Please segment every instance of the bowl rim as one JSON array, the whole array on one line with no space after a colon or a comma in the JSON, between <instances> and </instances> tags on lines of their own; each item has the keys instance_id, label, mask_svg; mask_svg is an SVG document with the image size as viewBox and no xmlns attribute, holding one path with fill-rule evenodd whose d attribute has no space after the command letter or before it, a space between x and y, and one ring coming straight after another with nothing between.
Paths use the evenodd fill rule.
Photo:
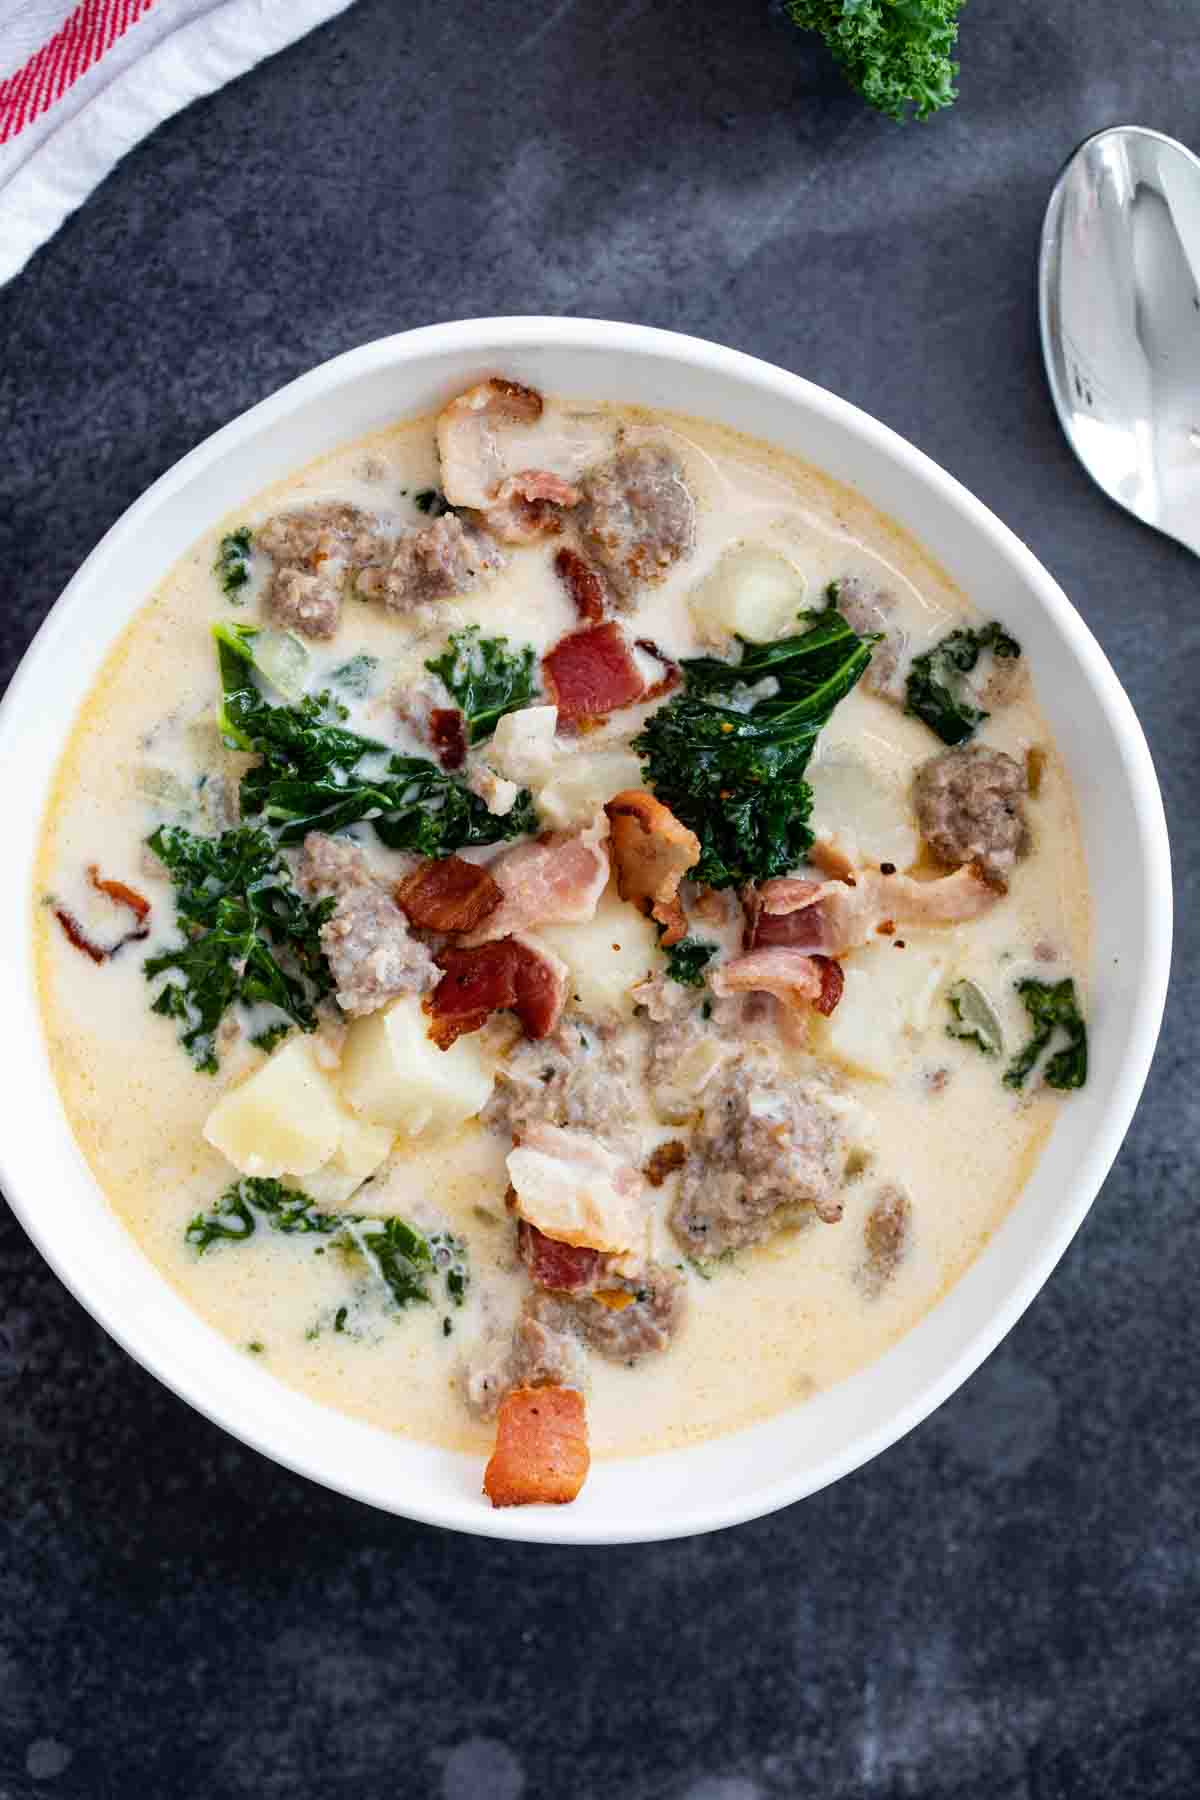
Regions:
<instances>
[{"instance_id":1,"label":"bowl rim","mask_svg":"<svg viewBox=\"0 0 1200 1800\"><path fill-rule=\"evenodd\" d=\"M272 1460L328 1488L416 1521L501 1539L562 1544L601 1544L652 1541L715 1530L761 1516L819 1490L871 1459L920 1423L969 1376L1009 1331L1048 1278L1087 1214L1123 1141L1149 1071L1165 1005L1172 939L1172 894L1169 844L1159 786L1139 720L1106 656L1063 591L1026 545L965 487L909 441L859 408L804 378L741 351L656 327L583 318L534 315L469 319L420 327L371 341L320 363L218 429L164 472L109 528L61 593L25 652L0 703L0 759L15 752L13 721L28 692L43 683L78 590L97 561L119 547L164 500L239 443L349 379L453 353L588 350L659 359L709 371L781 399L836 425L940 495L990 550L1014 566L1086 674L1093 697L1107 718L1126 772L1142 839L1141 882L1148 926L1139 988L1110 1108L1079 1162L1075 1197L1042 1248L948 1364L914 1387L906 1405L872 1430L858 1431L840 1451L763 1486L751 1497L691 1505L683 1520L652 1512L608 1526L564 1508L519 1508L503 1511L405 1493L398 1501L331 1471L319 1452L288 1452L223 1403L185 1368L164 1369L130 1324L99 1297L86 1260L63 1254L39 1220L35 1198L22 1198L10 1174L9 1139L0 1135L0 1183L16 1218L64 1285L126 1352L198 1412Z\"/></svg>"}]
</instances>

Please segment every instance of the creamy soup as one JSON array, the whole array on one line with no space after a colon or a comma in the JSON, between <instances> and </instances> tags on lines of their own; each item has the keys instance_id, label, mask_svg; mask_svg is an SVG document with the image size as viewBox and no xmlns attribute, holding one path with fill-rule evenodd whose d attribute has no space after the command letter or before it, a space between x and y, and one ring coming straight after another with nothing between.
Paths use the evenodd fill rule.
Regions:
<instances>
[{"instance_id":1,"label":"creamy soup","mask_svg":"<svg viewBox=\"0 0 1200 1800\"><path fill-rule=\"evenodd\" d=\"M915 1324L969 1265L1019 1195L1069 1089L1084 1079L1089 912L1073 797L1020 650L897 524L807 464L710 424L622 407L582 410L497 380L433 418L408 422L321 459L214 524L134 616L76 722L53 787L37 877L36 950L48 1043L65 1108L97 1181L150 1260L207 1321L293 1387L385 1429L487 1456L513 1393L578 1393L592 1455L632 1455L700 1440L798 1403L868 1364ZM493 1499L569 1498L537 1484Z\"/></svg>"}]
</instances>

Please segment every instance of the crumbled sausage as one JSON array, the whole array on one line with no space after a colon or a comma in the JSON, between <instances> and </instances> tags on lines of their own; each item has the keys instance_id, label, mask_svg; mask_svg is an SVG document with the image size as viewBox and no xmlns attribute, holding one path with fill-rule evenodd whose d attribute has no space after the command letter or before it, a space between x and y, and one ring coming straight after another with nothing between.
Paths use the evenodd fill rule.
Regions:
<instances>
[{"instance_id":1,"label":"crumbled sausage","mask_svg":"<svg viewBox=\"0 0 1200 1800\"><path fill-rule=\"evenodd\" d=\"M332 898L335 903L333 914L320 929L321 943L333 974L337 1001L344 1011L356 1016L372 1012L403 991L423 993L436 985L441 975L425 945L411 935L407 920L385 885L373 876L363 852L354 843L311 832L306 839L297 877L303 890L319 898Z\"/></svg>"},{"instance_id":2,"label":"crumbled sausage","mask_svg":"<svg viewBox=\"0 0 1200 1800\"><path fill-rule=\"evenodd\" d=\"M645 1355L662 1352L670 1345L682 1325L686 1308L687 1283L677 1272L661 1264L650 1263L635 1277L608 1277L603 1284L610 1300L617 1299L616 1306L592 1295L569 1296L544 1292L533 1295L526 1305L526 1317L547 1326L557 1337L575 1331L587 1346L610 1360L633 1364Z\"/></svg>"},{"instance_id":3,"label":"crumbled sausage","mask_svg":"<svg viewBox=\"0 0 1200 1800\"><path fill-rule=\"evenodd\" d=\"M547 1310L544 1317L536 1304L547 1296L530 1295L508 1339L493 1333L482 1339L461 1371L461 1391L469 1410L481 1420L494 1417L505 1394L519 1387L563 1386L582 1387L586 1384L586 1356L572 1319Z\"/></svg>"},{"instance_id":4,"label":"crumbled sausage","mask_svg":"<svg viewBox=\"0 0 1200 1800\"><path fill-rule=\"evenodd\" d=\"M898 1186L890 1185L882 1188L868 1213L864 1226L864 1256L857 1273L858 1284L869 1297L877 1297L890 1280L907 1252L911 1238L912 1210L908 1196Z\"/></svg>"},{"instance_id":5,"label":"crumbled sausage","mask_svg":"<svg viewBox=\"0 0 1200 1800\"><path fill-rule=\"evenodd\" d=\"M759 1243L783 1226L799 1224L813 1214L830 1223L841 1217L845 1144L840 1117L828 1104L828 1091L817 1077L797 1079L764 1047L755 1047L719 1072L706 1091L670 1222L677 1237L689 1252L706 1258Z\"/></svg>"},{"instance_id":6,"label":"crumbled sausage","mask_svg":"<svg viewBox=\"0 0 1200 1800\"><path fill-rule=\"evenodd\" d=\"M367 514L350 504L320 503L277 515L265 523L255 534L255 546L270 557L275 567L267 592L267 608L277 624L319 641L334 637L338 628L345 570L365 567L384 553L385 543Z\"/></svg>"},{"instance_id":7,"label":"crumbled sausage","mask_svg":"<svg viewBox=\"0 0 1200 1800\"><path fill-rule=\"evenodd\" d=\"M456 514L446 514L426 527L402 536L392 547L389 561L366 569L358 576L358 591L367 598L380 599L390 611L406 612L418 606L469 593L483 577L503 567L504 555L490 536L465 524Z\"/></svg>"},{"instance_id":8,"label":"crumbled sausage","mask_svg":"<svg viewBox=\"0 0 1200 1800\"><path fill-rule=\"evenodd\" d=\"M498 1072L495 1089L481 1116L484 1123L517 1139L536 1123L579 1129L613 1141L621 1139L636 1111L626 1050L614 1034L572 1017L542 1041L518 1041Z\"/></svg>"},{"instance_id":9,"label":"crumbled sausage","mask_svg":"<svg viewBox=\"0 0 1200 1800\"><path fill-rule=\"evenodd\" d=\"M933 855L950 868L975 862L988 880L1001 884L1026 847L1027 831L1023 802L1028 789L1025 768L1006 753L982 744L945 750L927 761L916 773L913 794L919 828Z\"/></svg>"},{"instance_id":10,"label":"crumbled sausage","mask_svg":"<svg viewBox=\"0 0 1200 1800\"><path fill-rule=\"evenodd\" d=\"M855 632L861 635L882 634L881 641L874 646L871 662L863 680L863 685L888 699L899 702L904 698L905 684L901 669L908 647L907 634L895 624L892 618L896 603L893 595L886 590L874 588L860 577L844 577L835 584L835 603L839 612Z\"/></svg>"},{"instance_id":11,"label":"crumbled sausage","mask_svg":"<svg viewBox=\"0 0 1200 1800\"><path fill-rule=\"evenodd\" d=\"M581 484L582 499L574 514L585 550L605 575L615 603L628 610L640 586L658 583L693 545L695 526L695 505L678 459L663 446L641 445L620 449L612 459L592 471Z\"/></svg>"}]
</instances>

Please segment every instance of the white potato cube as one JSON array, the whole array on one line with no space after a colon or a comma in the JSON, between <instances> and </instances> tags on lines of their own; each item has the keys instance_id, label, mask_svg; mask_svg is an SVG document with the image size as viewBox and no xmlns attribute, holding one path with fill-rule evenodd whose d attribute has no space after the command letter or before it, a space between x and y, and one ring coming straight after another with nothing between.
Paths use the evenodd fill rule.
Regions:
<instances>
[{"instance_id":1,"label":"white potato cube","mask_svg":"<svg viewBox=\"0 0 1200 1800\"><path fill-rule=\"evenodd\" d=\"M933 1022L935 1001L954 968L955 948L951 942L925 943L904 935L904 948L897 948L894 939L882 939L850 954L844 961L844 991L830 1018L818 1021L813 1047L858 1073L884 1080L893 1079L908 1065Z\"/></svg>"},{"instance_id":2,"label":"white potato cube","mask_svg":"<svg viewBox=\"0 0 1200 1800\"><path fill-rule=\"evenodd\" d=\"M535 793L536 808L543 823L553 829L569 829L590 824L599 810L617 793L642 786L642 763L634 752L623 747L592 751L575 751L561 760L548 779Z\"/></svg>"},{"instance_id":3,"label":"white potato cube","mask_svg":"<svg viewBox=\"0 0 1200 1800\"><path fill-rule=\"evenodd\" d=\"M310 1041L299 1033L283 1043L253 1075L220 1098L203 1126L203 1136L244 1174L274 1178L288 1172L300 1178L319 1168L336 1152L341 1138L343 1111L334 1082L316 1063Z\"/></svg>"},{"instance_id":4,"label":"white potato cube","mask_svg":"<svg viewBox=\"0 0 1200 1800\"><path fill-rule=\"evenodd\" d=\"M354 1021L348 1031L341 1064L341 1089L344 1099L361 1119L411 1138L427 1130L436 1132L454 1128L479 1112L489 1098L494 1080L494 1063L474 1033L460 1038L447 1050L439 1049L428 1035L429 1019L418 996L406 993L381 1010Z\"/></svg>"},{"instance_id":5,"label":"white potato cube","mask_svg":"<svg viewBox=\"0 0 1200 1800\"><path fill-rule=\"evenodd\" d=\"M718 645L734 633L755 643L770 641L796 625L798 612L804 607L806 579L788 557L762 544L738 543L725 551L712 569L688 594L688 604L701 637Z\"/></svg>"},{"instance_id":6,"label":"white potato cube","mask_svg":"<svg viewBox=\"0 0 1200 1800\"><path fill-rule=\"evenodd\" d=\"M807 776L813 791L812 829L817 840L835 845L855 864L890 862L899 870L907 870L918 857L919 841L915 821L905 790L893 774L848 747L839 745L810 764Z\"/></svg>"},{"instance_id":7,"label":"white potato cube","mask_svg":"<svg viewBox=\"0 0 1200 1800\"><path fill-rule=\"evenodd\" d=\"M594 918L584 922L540 927L535 937L565 961L569 972L568 996L575 999L586 1013L597 1014L613 1011L632 1017L634 1006L631 990L651 975L659 964L657 929L632 904L620 900L613 884L601 896Z\"/></svg>"},{"instance_id":8,"label":"white potato cube","mask_svg":"<svg viewBox=\"0 0 1200 1800\"><path fill-rule=\"evenodd\" d=\"M555 740L558 706L551 704L527 707L504 715L498 722L486 754L488 762L500 775L522 787L537 787L549 777L555 757Z\"/></svg>"},{"instance_id":9,"label":"white potato cube","mask_svg":"<svg viewBox=\"0 0 1200 1800\"><path fill-rule=\"evenodd\" d=\"M359 1119L347 1109L343 1108L342 1136L338 1148L330 1159L317 1170L302 1178L296 1177L291 1185L300 1186L320 1206L336 1209L344 1206L386 1159L391 1149L394 1134L387 1128L369 1124Z\"/></svg>"}]
</instances>

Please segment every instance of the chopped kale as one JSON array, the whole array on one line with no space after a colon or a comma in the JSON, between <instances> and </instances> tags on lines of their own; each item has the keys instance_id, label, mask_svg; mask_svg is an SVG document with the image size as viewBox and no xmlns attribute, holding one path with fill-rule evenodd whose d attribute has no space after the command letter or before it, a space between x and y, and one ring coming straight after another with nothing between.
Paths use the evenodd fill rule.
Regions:
<instances>
[{"instance_id":1,"label":"chopped kale","mask_svg":"<svg viewBox=\"0 0 1200 1800\"><path fill-rule=\"evenodd\" d=\"M1001 660L1017 659L1021 654L1020 644L995 620L979 630L958 628L914 660L907 678L905 712L921 719L947 745L957 745L969 739L989 714L969 700L963 677L972 672L985 649Z\"/></svg>"},{"instance_id":2,"label":"chopped kale","mask_svg":"<svg viewBox=\"0 0 1200 1800\"><path fill-rule=\"evenodd\" d=\"M954 82L959 65L952 59L958 32L958 15L965 0L785 0L787 11L796 26L819 33L850 84L866 102L901 123L911 114L920 120L953 103L958 94Z\"/></svg>"},{"instance_id":3,"label":"chopped kale","mask_svg":"<svg viewBox=\"0 0 1200 1800\"><path fill-rule=\"evenodd\" d=\"M419 511L433 519L437 519L455 510L448 501L444 493L439 489L431 487L419 491L414 497L414 503Z\"/></svg>"},{"instance_id":4,"label":"chopped kale","mask_svg":"<svg viewBox=\"0 0 1200 1800\"><path fill-rule=\"evenodd\" d=\"M703 987L705 967L717 951L717 945L686 936L666 951L668 976L683 985L694 987Z\"/></svg>"},{"instance_id":5,"label":"chopped kale","mask_svg":"<svg viewBox=\"0 0 1200 1800\"><path fill-rule=\"evenodd\" d=\"M720 889L785 873L800 861L814 839L808 825L813 793L804 777L818 734L868 666L875 638L857 636L831 603L823 611L798 615L810 623L802 634L759 646L739 639L742 655L736 663L708 657L683 662L686 690L654 713L633 746L647 761L646 778L661 800L701 839L701 859L691 872L694 879ZM768 680L775 685L754 699L753 687Z\"/></svg>"},{"instance_id":6,"label":"chopped kale","mask_svg":"<svg viewBox=\"0 0 1200 1800\"><path fill-rule=\"evenodd\" d=\"M328 692L307 696L295 706L274 706L266 702L254 682L250 665L220 636L217 645L222 687L218 721L227 743L262 759L241 779L240 800L243 816L262 819L284 846L300 842L310 830L334 833L366 819L389 849L412 850L426 856L444 856L465 847L487 844L537 832L538 826L530 795L523 790L510 814L495 816L465 784L427 758L389 753L386 745L348 730L341 723L347 712Z\"/></svg>"},{"instance_id":7,"label":"chopped kale","mask_svg":"<svg viewBox=\"0 0 1200 1800\"><path fill-rule=\"evenodd\" d=\"M290 1235L314 1233L329 1237L343 1249L360 1253L387 1288L397 1308L432 1303L429 1280L441 1276L452 1305L462 1305L468 1282L465 1242L443 1233L429 1238L399 1217L380 1218L354 1213L325 1213L302 1191L274 1179L247 1177L231 1185L207 1213L197 1214L186 1228L186 1241L201 1253L222 1241L243 1242L253 1235L260 1220L272 1229ZM341 1307L335 1315L334 1331L344 1333L349 1309Z\"/></svg>"},{"instance_id":8,"label":"chopped kale","mask_svg":"<svg viewBox=\"0 0 1200 1800\"><path fill-rule=\"evenodd\" d=\"M951 1023L947 1025L947 1035L965 1042L973 1042L984 1055L993 1056L999 1053L1003 1046L1001 1026L991 1004L976 984L966 979L960 979L947 990L947 1002L953 1016Z\"/></svg>"},{"instance_id":9,"label":"chopped kale","mask_svg":"<svg viewBox=\"0 0 1200 1800\"><path fill-rule=\"evenodd\" d=\"M241 527L221 539L217 556L213 565L213 572L225 596L240 605L243 601L238 591L249 582L249 559L251 554L252 534L248 527Z\"/></svg>"},{"instance_id":10,"label":"chopped kale","mask_svg":"<svg viewBox=\"0 0 1200 1800\"><path fill-rule=\"evenodd\" d=\"M1019 1090L1058 1031L1066 1037L1066 1045L1047 1060L1042 1074L1046 1085L1059 1090L1077 1089L1084 1085L1087 1077L1088 1057L1086 1025L1079 1008L1073 979L1068 977L1056 983L1048 983L1032 978L1021 979L1015 985L1033 1025L1032 1036L1011 1063L1003 1078L1006 1085Z\"/></svg>"},{"instance_id":11,"label":"chopped kale","mask_svg":"<svg viewBox=\"0 0 1200 1800\"><path fill-rule=\"evenodd\" d=\"M425 668L440 678L464 716L468 742L473 745L491 736L501 716L526 706L539 692L535 678L536 654L531 645L518 652L508 652L508 638L482 638L477 625L450 636L446 650L437 658L426 661Z\"/></svg>"},{"instance_id":12,"label":"chopped kale","mask_svg":"<svg viewBox=\"0 0 1200 1800\"><path fill-rule=\"evenodd\" d=\"M373 675L379 664L379 658L361 651L330 672L328 679L335 686L357 698L365 698L369 692Z\"/></svg>"},{"instance_id":13,"label":"chopped kale","mask_svg":"<svg viewBox=\"0 0 1200 1800\"><path fill-rule=\"evenodd\" d=\"M180 1040L199 1070L212 1073L217 1070L216 1033L226 1009L238 1000L250 1006L269 1001L283 1016L254 1040L269 1049L293 1024L308 1032L315 1028L315 1004L332 986L318 934L331 909L330 901L308 906L294 889L290 874L265 831L241 825L216 837L200 837L179 826L162 825L146 841L171 874L184 941L145 960L147 980L174 969L180 978L166 982L151 1009L180 1023Z\"/></svg>"}]
</instances>

